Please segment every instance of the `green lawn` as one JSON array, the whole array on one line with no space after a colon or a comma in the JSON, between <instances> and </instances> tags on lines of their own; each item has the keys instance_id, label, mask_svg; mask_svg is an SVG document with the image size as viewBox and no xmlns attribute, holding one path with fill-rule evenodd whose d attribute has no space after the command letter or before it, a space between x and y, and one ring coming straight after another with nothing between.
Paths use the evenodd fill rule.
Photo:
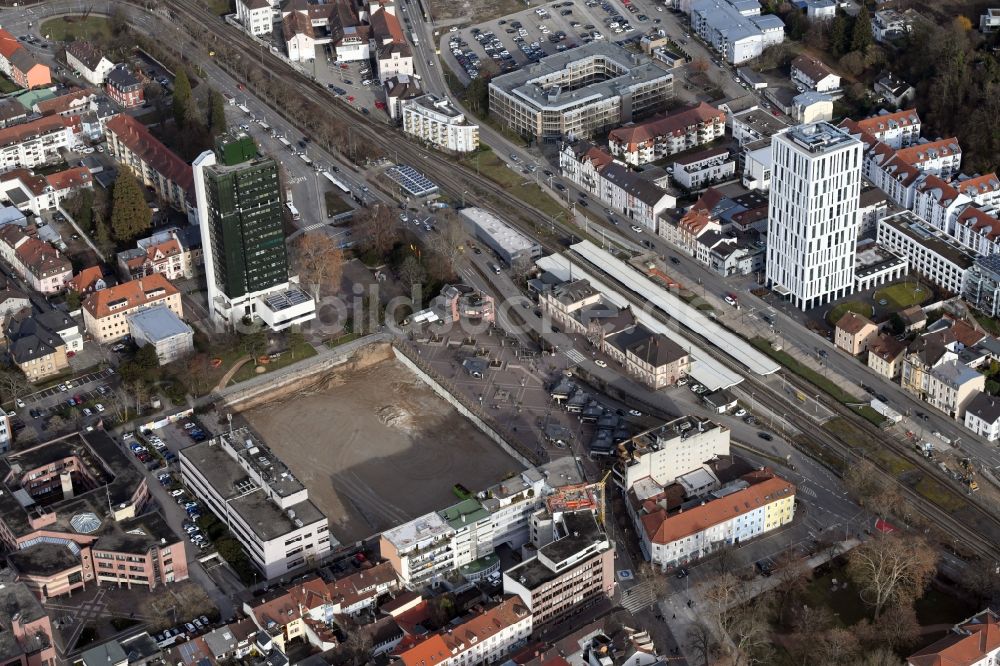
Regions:
<instances>
[{"instance_id":1,"label":"green lawn","mask_svg":"<svg viewBox=\"0 0 1000 666\"><path fill-rule=\"evenodd\" d=\"M220 16L232 12L232 3L228 0L206 0L206 5L210 11Z\"/></svg>"},{"instance_id":2,"label":"green lawn","mask_svg":"<svg viewBox=\"0 0 1000 666\"><path fill-rule=\"evenodd\" d=\"M41 24L40 33L47 38L56 41L63 41L80 39L91 40L101 38L111 38L110 23L106 18L98 16L89 16L85 18L81 16L68 16L51 19Z\"/></svg>"},{"instance_id":3,"label":"green lawn","mask_svg":"<svg viewBox=\"0 0 1000 666\"><path fill-rule=\"evenodd\" d=\"M245 381L260 374L267 374L296 362L317 355L316 350L307 342L303 342L292 349L284 352L277 358L264 365L265 373L257 373L254 362L249 362L243 365L230 381L230 385Z\"/></svg>"},{"instance_id":4,"label":"green lawn","mask_svg":"<svg viewBox=\"0 0 1000 666\"><path fill-rule=\"evenodd\" d=\"M901 310L914 305L922 303L931 297L931 291L928 287L912 282L907 282L887 286L875 292L874 297L875 301L886 300L889 307L895 310Z\"/></svg>"},{"instance_id":5,"label":"green lawn","mask_svg":"<svg viewBox=\"0 0 1000 666\"><path fill-rule=\"evenodd\" d=\"M328 217L332 217L339 214L352 210L352 208L338 193L331 190L324 193L325 202Z\"/></svg>"},{"instance_id":6,"label":"green lawn","mask_svg":"<svg viewBox=\"0 0 1000 666\"><path fill-rule=\"evenodd\" d=\"M786 352L775 350L769 341L761 337L756 337L751 340L752 345L783 365L795 374L806 380L841 402L858 402L857 398L824 375L801 363Z\"/></svg>"},{"instance_id":7,"label":"green lawn","mask_svg":"<svg viewBox=\"0 0 1000 666\"><path fill-rule=\"evenodd\" d=\"M829 312L827 316L827 320L830 325L835 325L848 311L857 313L868 318L872 317L872 306L860 301L847 301L834 306Z\"/></svg>"},{"instance_id":8,"label":"green lawn","mask_svg":"<svg viewBox=\"0 0 1000 666\"><path fill-rule=\"evenodd\" d=\"M19 86L5 76L0 75L0 94L9 94L20 90L20 86Z\"/></svg>"},{"instance_id":9,"label":"green lawn","mask_svg":"<svg viewBox=\"0 0 1000 666\"><path fill-rule=\"evenodd\" d=\"M944 482L926 475L924 475L914 488L920 495L934 503L943 509L950 512L957 511L965 506L961 500L946 490L944 486Z\"/></svg>"},{"instance_id":10,"label":"green lawn","mask_svg":"<svg viewBox=\"0 0 1000 666\"><path fill-rule=\"evenodd\" d=\"M567 211L559 204L534 183L535 175L527 175L507 167L505 162L487 148L473 155L464 157L461 161L466 167L475 170L478 162L478 172L500 185L510 193L525 203L538 209L547 215L554 217Z\"/></svg>"}]
</instances>

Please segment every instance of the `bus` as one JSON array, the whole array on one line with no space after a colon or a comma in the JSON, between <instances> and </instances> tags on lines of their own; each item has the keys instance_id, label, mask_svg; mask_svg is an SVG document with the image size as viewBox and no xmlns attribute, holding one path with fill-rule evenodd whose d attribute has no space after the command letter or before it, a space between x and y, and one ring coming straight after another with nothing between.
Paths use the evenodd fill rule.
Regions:
<instances>
[{"instance_id":1,"label":"bus","mask_svg":"<svg viewBox=\"0 0 1000 666\"><path fill-rule=\"evenodd\" d=\"M349 188L340 180L334 177L333 175L326 171L324 171L323 174L329 181L344 193L350 193Z\"/></svg>"},{"instance_id":2,"label":"bus","mask_svg":"<svg viewBox=\"0 0 1000 666\"><path fill-rule=\"evenodd\" d=\"M297 221L300 219L300 215L296 208L292 202L287 202L286 205L291 215L293 221Z\"/></svg>"}]
</instances>

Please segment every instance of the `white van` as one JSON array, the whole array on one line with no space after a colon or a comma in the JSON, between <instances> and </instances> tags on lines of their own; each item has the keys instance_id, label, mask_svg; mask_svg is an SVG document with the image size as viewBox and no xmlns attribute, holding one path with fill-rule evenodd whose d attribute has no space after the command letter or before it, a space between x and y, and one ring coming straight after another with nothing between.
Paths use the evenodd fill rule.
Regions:
<instances>
[{"instance_id":1,"label":"white van","mask_svg":"<svg viewBox=\"0 0 1000 666\"><path fill-rule=\"evenodd\" d=\"M501 272L501 267L496 263L491 263L490 262L489 267L495 274L499 275Z\"/></svg>"}]
</instances>

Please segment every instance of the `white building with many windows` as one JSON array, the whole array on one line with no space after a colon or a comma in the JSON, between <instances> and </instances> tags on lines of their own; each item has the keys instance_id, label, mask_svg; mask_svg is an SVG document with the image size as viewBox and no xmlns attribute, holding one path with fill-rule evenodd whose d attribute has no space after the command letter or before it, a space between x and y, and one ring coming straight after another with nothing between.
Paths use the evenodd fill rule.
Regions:
<instances>
[{"instance_id":1,"label":"white building with many windows","mask_svg":"<svg viewBox=\"0 0 1000 666\"><path fill-rule=\"evenodd\" d=\"M843 130L825 122L798 126L772 138L772 180L770 189L766 273L768 283L780 294L788 298L803 310L822 305L852 292L854 285L854 259L857 237L863 143Z\"/></svg>"},{"instance_id":2,"label":"white building with many windows","mask_svg":"<svg viewBox=\"0 0 1000 666\"><path fill-rule=\"evenodd\" d=\"M757 0L693 0L690 4L690 17L692 29L718 52L731 64L739 64L755 58L770 46L782 43L784 38L784 25L780 18L772 14L762 15L760 4Z\"/></svg>"},{"instance_id":3,"label":"white building with many windows","mask_svg":"<svg viewBox=\"0 0 1000 666\"><path fill-rule=\"evenodd\" d=\"M690 416L684 416L641 433L620 445L621 454L614 470L615 481L624 489L632 488L640 479L649 478L661 485L673 483L675 479L715 457L728 455L730 450L730 429L709 420L703 420Z\"/></svg>"},{"instance_id":4,"label":"white building with many windows","mask_svg":"<svg viewBox=\"0 0 1000 666\"><path fill-rule=\"evenodd\" d=\"M468 122L464 114L453 107L449 101L431 94L427 94L416 98L403 101L400 105L402 113L402 126L405 133L430 144L439 149L454 152L472 152L479 147L479 126Z\"/></svg>"},{"instance_id":5,"label":"white building with many windows","mask_svg":"<svg viewBox=\"0 0 1000 666\"><path fill-rule=\"evenodd\" d=\"M308 490L267 447L245 427L183 449L178 453L183 484L222 521L245 550L248 558L267 580L277 579L307 567L311 567L324 558L337 543L330 533L327 518L308 497Z\"/></svg>"},{"instance_id":6,"label":"white building with many windows","mask_svg":"<svg viewBox=\"0 0 1000 666\"><path fill-rule=\"evenodd\" d=\"M878 243L892 252L905 258L911 270L915 270L944 290L956 294L961 294L967 278L975 263L975 256L951 238L932 227L909 211L903 211L879 220L877 236Z\"/></svg>"},{"instance_id":7,"label":"white building with many windows","mask_svg":"<svg viewBox=\"0 0 1000 666\"><path fill-rule=\"evenodd\" d=\"M247 33L256 36L267 34L273 32L274 10L268 0L236 0L236 10L237 18Z\"/></svg>"}]
</instances>

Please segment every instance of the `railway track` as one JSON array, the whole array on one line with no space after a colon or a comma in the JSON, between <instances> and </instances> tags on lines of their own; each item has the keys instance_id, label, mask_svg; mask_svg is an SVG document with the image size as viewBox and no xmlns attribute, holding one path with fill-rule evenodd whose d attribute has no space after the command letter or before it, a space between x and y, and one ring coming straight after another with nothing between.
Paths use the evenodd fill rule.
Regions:
<instances>
[{"instance_id":1,"label":"railway track","mask_svg":"<svg viewBox=\"0 0 1000 666\"><path fill-rule=\"evenodd\" d=\"M432 179L455 196L465 192L468 199L499 213L515 226L541 239L542 245L551 252L561 252L565 248L541 232L551 227L566 231L566 225L552 219L537 209L527 205L490 180L435 152L426 151L413 143L396 128L371 126L363 116L324 88L305 79L301 73L282 61L267 54L270 73L307 99L328 103L325 109L327 122L348 123L366 141L427 172ZM936 521L943 530L963 543L980 557L995 559L1000 551L1000 519L924 468L920 472L931 477L945 493L961 502L967 515L959 518L929 500L886 470L877 469L885 480L897 486L901 494L926 516ZM755 394L761 402L791 416L785 418L807 438L842 457L847 465L859 459L858 453L803 415L771 387L752 375L745 380L756 389ZM193 0L167 0L166 6L212 33L252 62L262 57L258 46L248 44L243 34ZM840 416L905 459L908 453L902 446L840 404L827 401L828 405ZM742 374L745 370L723 354L717 353L711 341L702 339L717 359ZM290 122L298 124L298 119L288 118ZM234 78L240 78L236 72L230 72Z\"/></svg>"}]
</instances>

